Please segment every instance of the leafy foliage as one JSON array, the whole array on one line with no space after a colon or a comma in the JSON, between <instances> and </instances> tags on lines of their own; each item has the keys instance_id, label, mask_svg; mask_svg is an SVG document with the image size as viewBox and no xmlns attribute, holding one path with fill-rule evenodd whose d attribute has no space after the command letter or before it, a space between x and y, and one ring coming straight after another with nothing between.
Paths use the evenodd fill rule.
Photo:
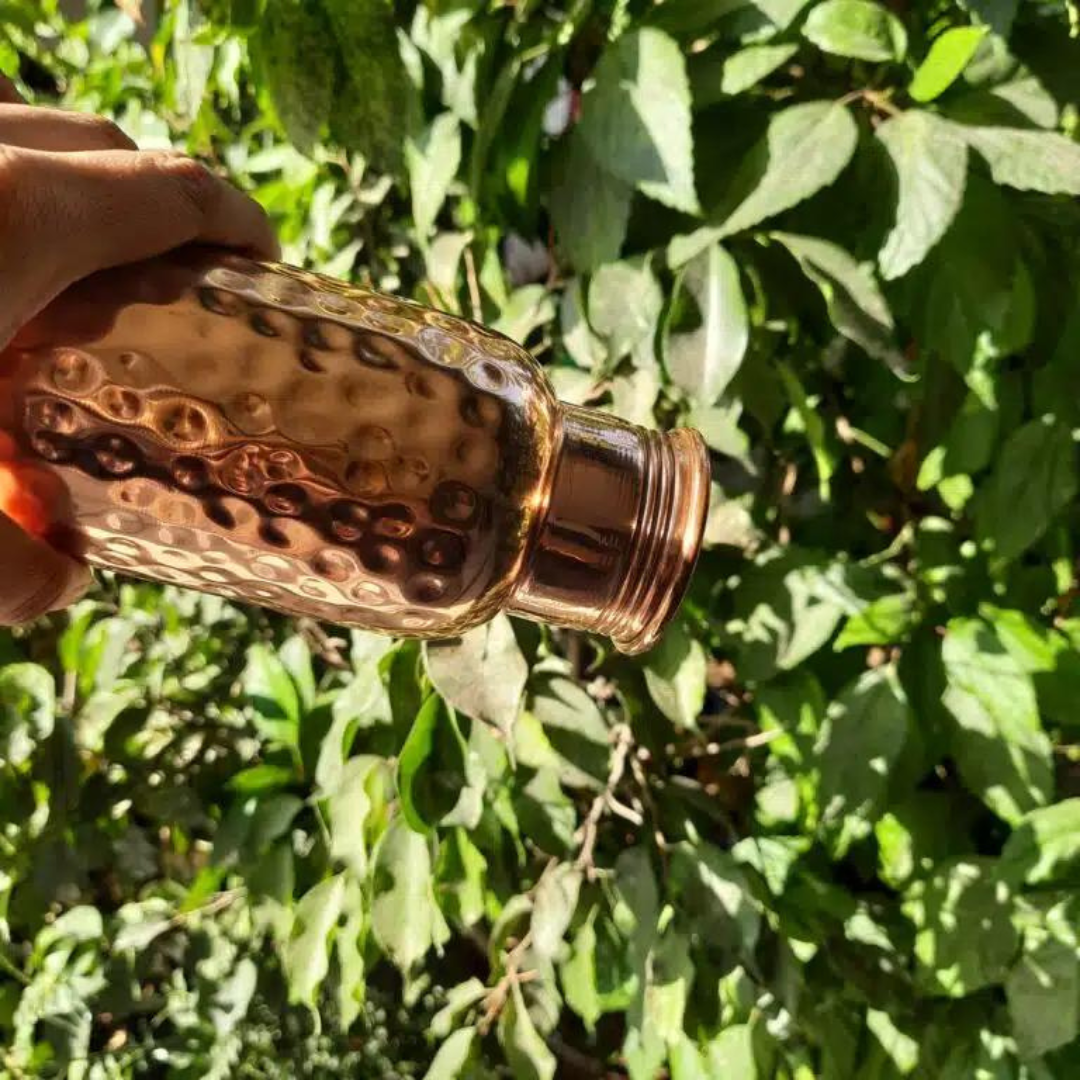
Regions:
<instances>
[{"instance_id":1,"label":"leafy foliage","mask_svg":"<svg viewBox=\"0 0 1080 1080\"><path fill-rule=\"evenodd\" d=\"M290 260L496 325L534 352L562 396L654 426L693 422L713 448L714 484L707 548L681 615L654 653L631 663L597 641L500 618L459 640L419 646L287 619L170 589L109 579L70 612L0 638L0 1073L14 1077L494 1077L1072 1078L1080 1065L1080 779L1075 742L1080 676L1076 575L1080 223L1080 21L1074 4L985 0L909 4L859 0L580 0L546 5L325 0L170 0L155 23L148 3L92 1L83 21L65 22L53 0L0 1L0 64L37 100L111 114L143 147L181 147L209 159L268 207Z\"/></svg>"}]
</instances>

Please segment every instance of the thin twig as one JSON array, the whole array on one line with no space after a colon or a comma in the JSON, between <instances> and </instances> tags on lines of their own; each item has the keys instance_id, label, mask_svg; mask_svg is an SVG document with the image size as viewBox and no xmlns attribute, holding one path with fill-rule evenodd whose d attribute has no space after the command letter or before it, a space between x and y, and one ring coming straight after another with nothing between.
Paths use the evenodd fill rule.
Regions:
<instances>
[{"instance_id":1,"label":"thin twig","mask_svg":"<svg viewBox=\"0 0 1080 1080\"><path fill-rule=\"evenodd\" d=\"M73 715L77 701L78 687L78 676L76 671L70 670L65 672L62 692L61 707L62 712L69 717Z\"/></svg>"},{"instance_id":2,"label":"thin twig","mask_svg":"<svg viewBox=\"0 0 1080 1080\"><path fill-rule=\"evenodd\" d=\"M861 100L881 112L893 117L901 115L902 111L892 102L888 93L870 88L863 88L849 93L840 98L837 103L842 106Z\"/></svg>"},{"instance_id":3,"label":"thin twig","mask_svg":"<svg viewBox=\"0 0 1080 1080\"><path fill-rule=\"evenodd\" d=\"M742 736L719 742L711 742L693 747L684 755L693 758L712 757L720 755L730 750L744 750L753 749L767 744L785 733L782 729L773 729L766 731L756 731L750 735Z\"/></svg>"},{"instance_id":4,"label":"thin twig","mask_svg":"<svg viewBox=\"0 0 1080 1080\"><path fill-rule=\"evenodd\" d=\"M483 318L481 297L475 262L471 247L467 245L464 250L464 259L469 296L473 320L480 323Z\"/></svg>"},{"instance_id":5,"label":"thin twig","mask_svg":"<svg viewBox=\"0 0 1080 1080\"><path fill-rule=\"evenodd\" d=\"M302 635L316 654L330 666L340 670L348 670L350 666L342 654L337 640L330 637L319 623L311 619L304 618L300 620L298 625Z\"/></svg>"},{"instance_id":6,"label":"thin twig","mask_svg":"<svg viewBox=\"0 0 1080 1080\"><path fill-rule=\"evenodd\" d=\"M529 982L539 977L539 972L533 969L520 973L518 969L526 951L532 945L532 933L530 929L505 956L505 972L496 984L485 996L483 1004L483 1015L478 1024L479 1031L485 1036L504 1008L513 985Z\"/></svg>"},{"instance_id":7,"label":"thin twig","mask_svg":"<svg viewBox=\"0 0 1080 1080\"><path fill-rule=\"evenodd\" d=\"M237 900L246 895L247 891L246 887L240 886L233 889L224 891L215 895L203 905L189 910L176 913L169 921L169 926L173 928L179 927L194 917L202 915L213 915L228 907Z\"/></svg>"},{"instance_id":8,"label":"thin twig","mask_svg":"<svg viewBox=\"0 0 1080 1080\"><path fill-rule=\"evenodd\" d=\"M622 778L626 765L627 757L633 744L632 732L628 724L620 723L613 728L611 735L614 745L610 768L604 791L595 797L584 822L580 828L581 848L575 863L577 868L586 872L590 878L595 875L594 854L599 824L605 808L610 808L615 790Z\"/></svg>"},{"instance_id":9,"label":"thin twig","mask_svg":"<svg viewBox=\"0 0 1080 1080\"><path fill-rule=\"evenodd\" d=\"M631 770L635 780L639 787L641 799L654 825L653 839L662 855L667 851L667 842L657 823L659 819L658 811L650 789L648 776L645 770L645 762L638 756L634 754L631 758Z\"/></svg>"},{"instance_id":10,"label":"thin twig","mask_svg":"<svg viewBox=\"0 0 1080 1080\"><path fill-rule=\"evenodd\" d=\"M0 969L21 983L25 986L30 984L30 978L0 951Z\"/></svg>"}]
</instances>

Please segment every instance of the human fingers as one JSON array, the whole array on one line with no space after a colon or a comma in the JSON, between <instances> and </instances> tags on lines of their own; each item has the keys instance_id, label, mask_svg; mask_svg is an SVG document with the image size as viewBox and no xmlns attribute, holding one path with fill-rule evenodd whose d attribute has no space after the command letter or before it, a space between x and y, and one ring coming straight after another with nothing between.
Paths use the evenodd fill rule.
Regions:
<instances>
[{"instance_id":1,"label":"human fingers","mask_svg":"<svg viewBox=\"0 0 1080 1080\"><path fill-rule=\"evenodd\" d=\"M88 569L45 543L31 536L5 515L0 512L0 625L11 626L28 622L50 611L58 610L71 604L85 591L91 580Z\"/></svg>"},{"instance_id":2,"label":"human fingers","mask_svg":"<svg viewBox=\"0 0 1080 1080\"><path fill-rule=\"evenodd\" d=\"M237 248L266 259L279 256L278 242L264 210L258 203L193 159L176 153L153 151L133 154L115 150L66 154L32 154L40 171L41 191L55 231L71 240L68 258L79 264L79 277L107 267L137 261L194 242Z\"/></svg>"},{"instance_id":3,"label":"human fingers","mask_svg":"<svg viewBox=\"0 0 1080 1080\"><path fill-rule=\"evenodd\" d=\"M104 150L137 150L136 144L112 121L96 115L43 107L34 107L20 103L4 104L3 87L0 85L0 143L25 149L56 152Z\"/></svg>"},{"instance_id":4,"label":"human fingers","mask_svg":"<svg viewBox=\"0 0 1080 1080\"><path fill-rule=\"evenodd\" d=\"M0 104L5 103L22 103L23 99L12 81L4 75L0 74Z\"/></svg>"},{"instance_id":5,"label":"human fingers","mask_svg":"<svg viewBox=\"0 0 1080 1080\"><path fill-rule=\"evenodd\" d=\"M0 297L0 345L70 284L99 270L145 259L193 242L230 247L264 258L278 258L277 240L261 206L190 158L163 152L106 151L53 153L0 146ZM19 261L6 253L33 255Z\"/></svg>"}]
</instances>

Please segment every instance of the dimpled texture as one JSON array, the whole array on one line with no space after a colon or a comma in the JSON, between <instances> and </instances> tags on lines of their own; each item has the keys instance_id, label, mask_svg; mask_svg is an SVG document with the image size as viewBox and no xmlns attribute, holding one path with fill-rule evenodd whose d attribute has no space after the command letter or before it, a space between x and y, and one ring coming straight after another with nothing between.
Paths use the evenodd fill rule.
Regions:
<instances>
[{"instance_id":1,"label":"dimpled texture","mask_svg":"<svg viewBox=\"0 0 1080 1080\"><path fill-rule=\"evenodd\" d=\"M258 603L287 613L418 636L455 634L492 616L506 601L520 571L535 513L550 477L556 403L532 359L513 343L474 324L400 300L287 268L221 257L180 262L162 260L104 275L45 314L36 342L5 357L5 372L13 369L18 435L25 451L51 467L67 487L71 509L68 534L71 545L97 566Z\"/></svg>"}]
</instances>

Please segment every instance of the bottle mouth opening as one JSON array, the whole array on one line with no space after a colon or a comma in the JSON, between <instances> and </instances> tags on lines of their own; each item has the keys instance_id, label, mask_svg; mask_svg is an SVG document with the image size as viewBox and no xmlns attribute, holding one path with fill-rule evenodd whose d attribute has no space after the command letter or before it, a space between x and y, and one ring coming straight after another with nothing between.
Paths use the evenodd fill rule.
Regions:
<instances>
[{"instance_id":1,"label":"bottle mouth opening","mask_svg":"<svg viewBox=\"0 0 1080 1080\"><path fill-rule=\"evenodd\" d=\"M695 567L705 527L710 489L710 468L707 448L699 433L685 429L662 433L637 427L602 412L564 405L553 477L543 505L534 543L509 609L517 615L608 636L622 653L633 654L649 650L678 610Z\"/></svg>"},{"instance_id":2,"label":"bottle mouth opening","mask_svg":"<svg viewBox=\"0 0 1080 1080\"><path fill-rule=\"evenodd\" d=\"M654 646L680 608L698 560L708 511L711 473L707 448L700 434L688 429L679 429L650 439L651 467L645 484L649 502L640 519L638 540L621 595L611 611L609 635L621 652L631 655L645 652Z\"/></svg>"}]
</instances>

